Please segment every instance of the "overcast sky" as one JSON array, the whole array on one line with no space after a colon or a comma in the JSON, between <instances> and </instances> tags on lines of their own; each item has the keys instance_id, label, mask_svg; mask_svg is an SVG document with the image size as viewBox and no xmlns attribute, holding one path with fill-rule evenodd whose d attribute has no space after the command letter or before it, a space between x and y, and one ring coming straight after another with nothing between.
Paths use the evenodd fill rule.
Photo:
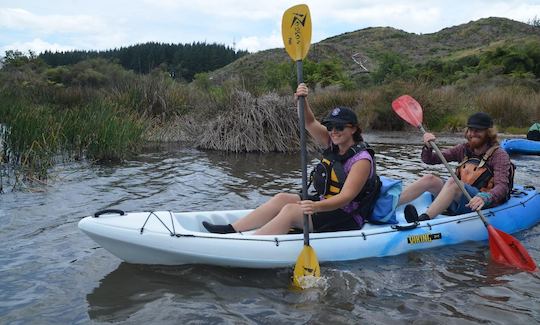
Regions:
<instances>
[{"instance_id":1,"label":"overcast sky","mask_svg":"<svg viewBox=\"0 0 540 325\"><path fill-rule=\"evenodd\" d=\"M416 33L432 33L448 27L491 16L511 18L525 23L536 17L540 19L540 0L456 0L452 1L424 0L399 1L393 0L310 0L305 1L269 0L265 1L247 0L115 0L0 0L0 56L8 49L32 50L38 53L47 50L93 49L98 50L116 48L151 41L171 43L214 42L253 52L270 48L283 47L280 28L283 11L293 5L305 2L310 8L313 28L312 43L343 33L369 27L388 26Z\"/></svg>"}]
</instances>

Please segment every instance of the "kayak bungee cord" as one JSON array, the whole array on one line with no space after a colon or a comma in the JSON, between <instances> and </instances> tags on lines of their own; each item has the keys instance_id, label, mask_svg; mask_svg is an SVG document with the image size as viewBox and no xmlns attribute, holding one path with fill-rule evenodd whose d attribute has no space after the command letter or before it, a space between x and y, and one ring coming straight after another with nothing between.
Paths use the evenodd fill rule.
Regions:
<instances>
[{"instance_id":1,"label":"kayak bungee cord","mask_svg":"<svg viewBox=\"0 0 540 325\"><path fill-rule=\"evenodd\" d=\"M171 236L175 236L177 235L175 232L174 224L172 211L168 211L171 219L171 223L173 230L171 231L167 226L154 211L151 211L147 217L143 225L140 230L140 234L143 234L144 228L146 224L152 215L154 215L169 232Z\"/></svg>"}]
</instances>

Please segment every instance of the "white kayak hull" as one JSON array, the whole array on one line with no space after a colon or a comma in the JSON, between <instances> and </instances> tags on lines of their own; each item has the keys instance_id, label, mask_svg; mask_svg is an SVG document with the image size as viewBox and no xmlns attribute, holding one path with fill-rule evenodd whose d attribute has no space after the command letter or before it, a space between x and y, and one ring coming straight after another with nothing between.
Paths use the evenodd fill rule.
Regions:
<instances>
[{"instance_id":1,"label":"white kayak hull","mask_svg":"<svg viewBox=\"0 0 540 325\"><path fill-rule=\"evenodd\" d=\"M199 264L253 268L272 268L293 266L303 247L303 234L256 236L251 232L231 234L209 234L202 226L202 220L217 224L228 224L248 213L252 210L233 210L231 211L210 211L175 213L167 211L128 213L124 215L115 213L86 217L79 222L79 229L112 254L129 263L168 265ZM325 233L310 233L310 244L315 251L320 262L343 261L375 257L398 255L410 251L457 244L469 241L483 241L489 238L484 225L475 212L457 216L439 216L433 220L420 222L416 225L406 223L403 217L403 207L398 207L398 225L376 225L366 224L361 230ZM536 190L519 187L520 193L501 206L484 210L485 215L494 227L510 234L530 228L540 222L540 195ZM431 202L431 196L426 193L413 202L421 213Z\"/></svg>"}]
</instances>

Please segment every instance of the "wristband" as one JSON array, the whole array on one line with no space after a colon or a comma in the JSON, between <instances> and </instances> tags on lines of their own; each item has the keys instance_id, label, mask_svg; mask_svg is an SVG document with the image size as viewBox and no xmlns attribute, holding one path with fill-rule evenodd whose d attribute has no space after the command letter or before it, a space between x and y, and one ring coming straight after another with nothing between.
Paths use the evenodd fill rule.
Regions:
<instances>
[{"instance_id":1,"label":"wristband","mask_svg":"<svg viewBox=\"0 0 540 325\"><path fill-rule=\"evenodd\" d=\"M490 203L491 205L492 195L490 193L484 192L479 192L479 193L475 195L479 197L483 200L485 205L488 206Z\"/></svg>"}]
</instances>

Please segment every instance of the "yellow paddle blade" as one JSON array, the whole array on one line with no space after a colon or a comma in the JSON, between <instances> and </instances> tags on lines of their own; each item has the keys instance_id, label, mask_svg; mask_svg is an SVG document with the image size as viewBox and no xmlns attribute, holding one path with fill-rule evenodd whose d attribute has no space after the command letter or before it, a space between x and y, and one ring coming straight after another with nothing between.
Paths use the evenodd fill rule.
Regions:
<instances>
[{"instance_id":1,"label":"yellow paddle blade","mask_svg":"<svg viewBox=\"0 0 540 325\"><path fill-rule=\"evenodd\" d=\"M301 60L306 57L310 46L312 30L311 19L309 9L307 5L301 4L292 7L285 11L282 20L282 35L286 51L293 60L296 61Z\"/></svg>"},{"instance_id":2,"label":"yellow paddle blade","mask_svg":"<svg viewBox=\"0 0 540 325\"><path fill-rule=\"evenodd\" d=\"M320 277L320 268L318 260L314 250L311 246L305 245L304 244L303 249L298 258L294 270L294 274L293 283L295 287L301 288L305 288L302 284L304 277Z\"/></svg>"}]
</instances>

